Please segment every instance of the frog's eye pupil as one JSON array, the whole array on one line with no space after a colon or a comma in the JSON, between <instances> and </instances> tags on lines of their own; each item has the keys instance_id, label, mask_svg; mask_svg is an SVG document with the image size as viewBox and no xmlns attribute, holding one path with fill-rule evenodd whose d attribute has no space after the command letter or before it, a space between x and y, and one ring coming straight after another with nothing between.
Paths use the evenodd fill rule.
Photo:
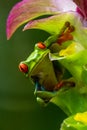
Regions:
<instances>
[{"instance_id":1,"label":"frog's eye pupil","mask_svg":"<svg viewBox=\"0 0 87 130\"><path fill-rule=\"evenodd\" d=\"M22 63L20 63L19 66L19 70L24 73L28 73L28 66L26 64Z\"/></svg>"},{"instance_id":2,"label":"frog's eye pupil","mask_svg":"<svg viewBox=\"0 0 87 130\"><path fill-rule=\"evenodd\" d=\"M46 48L45 44L41 43L43 42L38 42L40 43L37 43L37 47L41 49L45 49Z\"/></svg>"}]
</instances>

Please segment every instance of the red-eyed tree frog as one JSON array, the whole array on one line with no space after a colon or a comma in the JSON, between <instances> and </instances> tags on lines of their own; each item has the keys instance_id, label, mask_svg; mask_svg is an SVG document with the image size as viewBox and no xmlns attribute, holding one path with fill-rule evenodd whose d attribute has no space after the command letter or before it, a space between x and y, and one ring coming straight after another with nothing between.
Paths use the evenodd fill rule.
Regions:
<instances>
[{"instance_id":1,"label":"red-eyed tree frog","mask_svg":"<svg viewBox=\"0 0 87 130\"><path fill-rule=\"evenodd\" d=\"M57 61L52 60L51 54L57 54L54 56L56 56L60 59L62 59L62 57L58 55L61 53L61 48L63 48L62 43L62 42L71 41L73 40L73 37L71 33L76 29L73 28L75 27L69 24L71 23L67 22L66 22L60 33L61 34L59 34L55 36L50 36L47 40L42 43L42 42L35 44L34 50L29 56L26 61L21 62L19 66L19 69L27 76L32 80L35 85L35 95L37 96L37 100L43 103L48 103L51 98L55 96L55 92L63 86L65 85L65 86L69 87L74 87L75 85L74 78L73 80L72 76L69 71L65 68L64 68L62 64L56 60Z\"/></svg>"}]
</instances>

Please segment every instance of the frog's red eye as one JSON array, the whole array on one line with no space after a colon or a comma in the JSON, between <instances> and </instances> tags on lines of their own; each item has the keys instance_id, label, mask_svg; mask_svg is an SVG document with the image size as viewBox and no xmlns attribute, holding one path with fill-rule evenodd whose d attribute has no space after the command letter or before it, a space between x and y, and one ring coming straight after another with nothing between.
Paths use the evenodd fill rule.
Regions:
<instances>
[{"instance_id":1,"label":"frog's red eye","mask_svg":"<svg viewBox=\"0 0 87 130\"><path fill-rule=\"evenodd\" d=\"M42 42L38 42L40 43L37 43L37 47L39 47L41 49L45 49L46 48L45 44L42 43Z\"/></svg>"},{"instance_id":2,"label":"frog's red eye","mask_svg":"<svg viewBox=\"0 0 87 130\"><path fill-rule=\"evenodd\" d=\"M22 63L20 63L19 66L20 71L24 73L28 73L28 66L26 64Z\"/></svg>"}]
</instances>

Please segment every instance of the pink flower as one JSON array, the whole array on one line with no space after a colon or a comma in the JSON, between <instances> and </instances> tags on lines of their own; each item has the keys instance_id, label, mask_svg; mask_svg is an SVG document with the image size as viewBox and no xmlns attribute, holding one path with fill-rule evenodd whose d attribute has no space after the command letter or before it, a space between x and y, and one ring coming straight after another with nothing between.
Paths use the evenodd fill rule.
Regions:
<instances>
[{"instance_id":1,"label":"pink flower","mask_svg":"<svg viewBox=\"0 0 87 130\"><path fill-rule=\"evenodd\" d=\"M75 11L76 7L76 5L70 0L62 0L62 3L61 0L22 0L22 1L16 4L12 9L9 14L7 21L7 38L9 39L16 30L19 27L23 24L31 21L40 16L47 15L55 15L60 13L60 12L64 13L63 12L71 11Z\"/></svg>"}]
</instances>

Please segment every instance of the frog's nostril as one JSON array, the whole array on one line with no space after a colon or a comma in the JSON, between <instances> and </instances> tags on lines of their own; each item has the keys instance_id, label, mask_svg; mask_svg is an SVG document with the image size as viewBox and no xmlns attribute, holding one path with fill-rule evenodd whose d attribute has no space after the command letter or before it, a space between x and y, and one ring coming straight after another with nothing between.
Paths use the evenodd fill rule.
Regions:
<instances>
[{"instance_id":1,"label":"frog's nostril","mask_svg":"<svg viewBox=\"0 0 87 130\"><path fill-rule=\"evenodd\" d=\"M22 63L20 63L19 66L20 71L24 73L28 73L28 66L26 64Z\"/></svg>"}]
</instances>

